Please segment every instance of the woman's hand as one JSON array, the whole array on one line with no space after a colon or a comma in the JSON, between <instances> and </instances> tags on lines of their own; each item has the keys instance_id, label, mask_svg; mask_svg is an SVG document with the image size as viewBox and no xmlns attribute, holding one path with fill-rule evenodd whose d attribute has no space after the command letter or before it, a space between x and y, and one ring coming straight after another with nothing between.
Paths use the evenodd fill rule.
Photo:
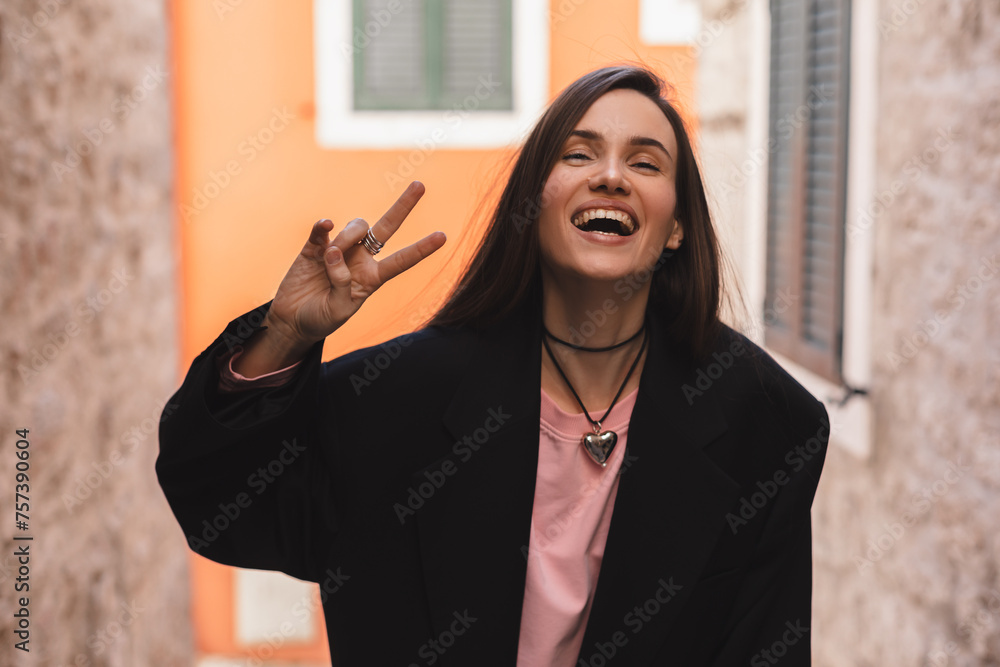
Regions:
<instances>
[{"instance_id":1,"label":"woman's hand","mask_svg":"<svg viewBox=\"0 0 1000 667\"><path fill-rule=\"evenodd\" d=\"M238 372L250 377L280 369L301 358L313 343L323 339L344 324L361 306L368 297L389 280L409 269L441 247L446 240L443 232L435 232L379 261L360 243L370 226L360 218L348 223L331 242L328 238L334 223L325 219L314 224L310 236L280 284L264 323L269 328L252 342L239 360ZM424 185L414 181L392 206L371 228L375 238L384 243L391 238L424 193Z\"/></svg>"}]
</instances>

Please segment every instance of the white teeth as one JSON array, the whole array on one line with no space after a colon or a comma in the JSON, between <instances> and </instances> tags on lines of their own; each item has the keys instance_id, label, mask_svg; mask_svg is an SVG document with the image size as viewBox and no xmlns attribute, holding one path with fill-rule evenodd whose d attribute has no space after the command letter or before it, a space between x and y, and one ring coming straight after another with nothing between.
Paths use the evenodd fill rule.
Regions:
<instances>
[{"instance_id":1,"label":"white teeth","mask_svg":"<svg viewBox=\"0 0 1000 667\"><path fill-rule=\"evenodd\" d=\"M592 209L583 212L574 217L572 223L579 228L589 221L597 218L612 219L620 221L630 234L634 232L636 227L635 223L629 215L623 211L611 209Z\"/></svg>"}]
</instances>

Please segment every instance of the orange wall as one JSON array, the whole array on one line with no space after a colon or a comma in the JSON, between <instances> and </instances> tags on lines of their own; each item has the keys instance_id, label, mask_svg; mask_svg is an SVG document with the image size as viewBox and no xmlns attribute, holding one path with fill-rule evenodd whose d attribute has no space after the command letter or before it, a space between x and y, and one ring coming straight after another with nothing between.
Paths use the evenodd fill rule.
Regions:
<instances>
[{"instance_id":1,"label":"orange wall","mask_svg":"<svg viewBox=\"0 0 1000 667\"><path fill-rule=\"evenodd\" d=\"M270 299L315 220L328 216L338 228L354 217L376 220L400 193L386 184L385 173L395 173L410 150L333 151L319 148L314 141L314 80L312 2L175 1L171 4L176 173L177 227L180 259L182 372L230 319ZM468 220L496 171L500 151L438 149L426 156L411 177L426 184L426 195L384 252L390 252L438 228L446 232L450 242L432 258L381 289L350 322L326 342L327 358L410 331L430 315L461 267L458 239L470 244L479 232ZM638 39L638 0L551 0L550 88L552 95L584 72L612 62L642 61L676 84L682 107L693 117L694 59L687 47L646 47ZM233 641L230 570L192 555L193 612L200 651L239 653ZM319 624L317 645L283 656L324 658L325 634ZM259 151L248 140L257 134ZM229 6L233 10L220 15L218 9Z\"/></svg>"}]
</instances>

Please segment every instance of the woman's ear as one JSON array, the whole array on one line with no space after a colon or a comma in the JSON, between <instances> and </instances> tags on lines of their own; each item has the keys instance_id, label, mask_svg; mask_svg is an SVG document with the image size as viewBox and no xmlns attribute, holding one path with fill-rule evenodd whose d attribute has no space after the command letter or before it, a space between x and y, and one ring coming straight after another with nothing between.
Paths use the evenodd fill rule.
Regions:
<instances>
[{"instance_id":1,"label":"woman's ear","mask_svg":"<svg viewBox=\"0 0 1000 667\"><path fill-rule=\"evenodd\" d=\"M683 225L679 220L675 219L674 222L674 227L667 241L665 248L671 250L677 250L680 246L684 237Z\"/></svg>"}]
</instances>

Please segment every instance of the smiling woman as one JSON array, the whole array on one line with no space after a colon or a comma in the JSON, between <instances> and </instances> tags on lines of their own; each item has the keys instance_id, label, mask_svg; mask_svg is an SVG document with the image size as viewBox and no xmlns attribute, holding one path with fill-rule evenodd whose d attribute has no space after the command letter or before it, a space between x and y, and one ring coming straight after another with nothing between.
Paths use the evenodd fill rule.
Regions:
<instances>
[{"instance_id":1,"label":"smiling woman","mask_svg":"<svg viewBox=\"0 0 1000 667\"><path fill-rule=\"evenodd\" d=\"M345 584L323 602L333 664L549 665L736 665L760 660L759 650L781 641L790 621L808 628L811 594L810 513L829 434L824 408L762 351L720 321L719 252L700 175L683 122L654 74L639 67L610 67L587 74L561 93L528 136L478 250L446 303L424 330L321 364L322 341L353 315L376 289L444 245L439 231L379 262L375 257L425 191L415 182L374 226L355 218L331 240L332 221L318 221L270 303L236 320L194 363L161 427L160 482L194 550L222 563L283 571L311 582L342 570ZM289 442L301 453L263 488L248 490L248 478ZM209 540L200 539L203 523L239 497L242 514ZM784 665L809 664L807 633L785 648ZM360 389L354 381L381 358L379 378ZM708 372L713 382L693 400L684 390ZM804 446L811 458L787 463Z\"/></svg>"},{"instance_id":2,"label":"smiling woman","mask_svg":"<svg viewBox=\"0 0 1000 667\"><path fill-rule=\"evenodd\" d=\"M676 200L672 154L676 153L674 134L662 112L645 96L630 90L615 90L599 98L588 110L566 141L560 158L547 177L542 196L546 203L538 222L538 232L544 272L601 283L620 279L643 268L651 269L663 251L679 249L684 230L674 217ZM608 128L602 132L589 128L595 127ZM659 138L644 136L643 131ZM546 283L556 277L550 274Z\"/></svg>"}]
</instances>

